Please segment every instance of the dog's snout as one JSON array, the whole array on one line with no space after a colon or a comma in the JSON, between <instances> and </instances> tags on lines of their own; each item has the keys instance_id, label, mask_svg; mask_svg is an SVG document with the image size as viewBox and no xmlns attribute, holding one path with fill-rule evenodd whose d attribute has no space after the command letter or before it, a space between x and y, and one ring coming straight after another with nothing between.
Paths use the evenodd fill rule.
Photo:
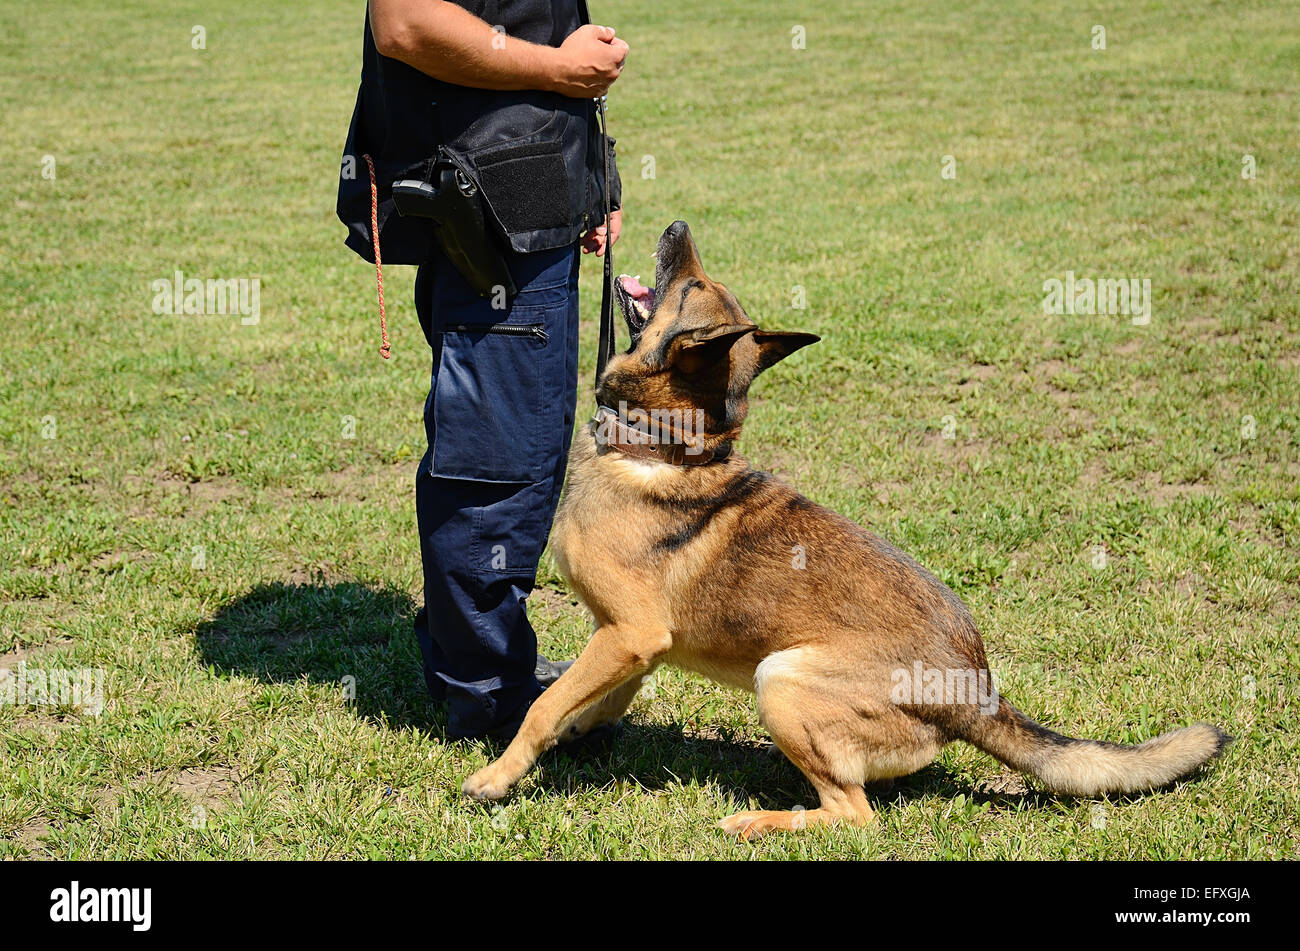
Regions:
<instances>
[{"instance_id":1,"label":"dog's snout","mask_svg":"<svg viewBox=\"0 0 1300 951\"><path fill-rule=\"evenodd\" d=\"M658 255L661 261L674 262L683 257L685 250L692 244L690 229L686 222L682 220L676 220L662 234L658 244Z\"/></svg>"},{"instance_id":2,"label":"dog's snout","mask_svg":"<svg viewBox=\"0 0 1300 951\"><path fill-rule=\"evenodd\" d=\"M662 234L658 244L656 277L658 286L665 287L678 273L683 267L698 261L690 228L684 220L675 220Z\"/></svg>"}]
</instances>

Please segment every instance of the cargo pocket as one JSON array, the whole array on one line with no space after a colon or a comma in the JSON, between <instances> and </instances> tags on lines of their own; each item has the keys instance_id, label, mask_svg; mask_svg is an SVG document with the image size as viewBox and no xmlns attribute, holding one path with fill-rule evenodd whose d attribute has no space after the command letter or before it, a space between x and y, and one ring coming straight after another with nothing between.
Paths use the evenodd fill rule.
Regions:
<instances>
[{"instance_id":1,"label":"cargo pocket","mask_svg":"<svg viewBox=\"0 0 1300 951\"><path fill-rule=\"evenodd\" d=\"M474 509L472 537L469 555L469 573L484 590L502 577L535 579L536 568L548 535L552 511L548 504L550 488L546 483L533 483L524 486L497 484L486 487L489 491L478 495L479 505Z\"/></svg>"},{"instance_id":2,"label":"cargo pocket","mask_svg":"<svg viewBox=\"0 0 1300 951\"><path fill-rule=\"evenodd\" d=\"M556 427L552 422L545 377L550 350L542 314L517 307L507 323L449 323L436 329L442 338L433 407L435 425L431 469L434 476L506 483L530 483L546 478L554 464L553 438Z\"/></svg>"}]
</instances>

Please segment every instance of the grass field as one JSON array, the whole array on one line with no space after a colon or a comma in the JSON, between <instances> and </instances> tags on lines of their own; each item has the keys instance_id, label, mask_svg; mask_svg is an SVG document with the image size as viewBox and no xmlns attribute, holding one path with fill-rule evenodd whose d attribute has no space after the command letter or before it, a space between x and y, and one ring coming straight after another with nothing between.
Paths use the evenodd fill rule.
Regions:
<instances>
[{"instance_id":1,"label":"grass field","mask_svg":"<svg viewBox=\"0 0 1300 951\"><path fill-rule=\"evenodd\" d=\"M769 755L749 697L669 670L633 705L620 743L592 759L551 753L503 806L490 810L461 798L458 786L493 750L443 741L441 712L425 698L410 622L421 594L413 493L429 358L413 312L409 268L385 273L394 359L380 361L372 270L344 248L333 208L338 161L359 74L362 3L56 2L0 10L0 291L0 668L102 670L104 709L0 702L0 858L1279 858L1300 852L1296 735L1300 654L1300 108L1300 10L1257 2L950 3L592 3L633 47L611 101L628 207L619 267L650 275L655 238L676 217L690 221L711 273L734 288L760 323L824 337L761 379L741 449L754 461L905 548L957 590L979 621L1002 692L1042 722L1072 734L1131 743L1197 719L1216 721L1239 739L1210 771L1156 795L1098 802L1051 798L978 751L960 745L877 801L879 825L734 842L712 824L737 809L812 806L812 791L790 764ZM260 279L260 318L155 315L152 281L185 277ZM1043 282L1067 275L1151 281L1150 324L1119 314L1045 314ZM547 556L530 612L549 656L574 656L589 627ZM584 272L583 416L590 400L599 270Z\"/></svg>"}]
</instances>

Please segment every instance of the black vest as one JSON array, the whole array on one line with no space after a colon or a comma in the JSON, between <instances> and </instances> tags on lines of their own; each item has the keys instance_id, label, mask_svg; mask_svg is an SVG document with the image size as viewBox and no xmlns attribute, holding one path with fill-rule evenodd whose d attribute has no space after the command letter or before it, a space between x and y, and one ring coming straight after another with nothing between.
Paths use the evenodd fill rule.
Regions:
<instances>
[{"instance_id":1,"label":"black vest","mask_svg":"<svg viewBox=\"0 0 1300 951\"><path fill-rule=\"evenodd\" d=\"M603 163L594 101L545 92L482 90L441 82L397 60L379 55L375 47L367 14L361 82L343 157L336 213L348 228L346 245L373 263L370 180L364 154L373 159L378 185L378 220L382 257L387 264L421 264L430 256L433 243L429 219L400 217L394 210L390 190L393 180L416 178L426 179L439 155L469 170L478 181L502 240L519 253L569 245L602 220ZM505 36L556 47L583 22L586 4L578 0L456 0L456 4L505 31ZM618 208L617 173L612 172L614 204Z\"/></svg>"}]
</instances>

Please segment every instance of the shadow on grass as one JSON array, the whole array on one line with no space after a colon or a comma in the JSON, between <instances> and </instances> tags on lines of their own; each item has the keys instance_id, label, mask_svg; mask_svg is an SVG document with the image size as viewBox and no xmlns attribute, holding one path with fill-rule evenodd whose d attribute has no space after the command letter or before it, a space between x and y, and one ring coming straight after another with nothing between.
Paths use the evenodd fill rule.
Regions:
<instances>
[{"instance_id":1,"label":"shadow on grass","mask_svg":"<svg viewBox=\"0 0 1300 951\"><path fill-rule=\"evenodd\" d=\"M818 803L816 793L800 771L776 750L748 741L730 741L685 735L681 727L639 723L632 716L619 739L607 752L584 759L558 748L540 758L536 785L541 789L562 794L578 792L582 787L630 781L650 790L665 789L670 783L684 785L712 783L728 793L739 808L788 810L798 805L813 809ZM994 812L1044 808L1070 799L1039 790L995 792L974 788L967 779L937 762L890 783L868 785L867 794L874 809L882 810L930 800L952 801L959 796L980 805L987 803Z\"/></svg>"},{"instance_id":2,"label":"shadow on grass","mask_svg":"<svg viewBox=\"0 0 1300 951\"><path fill-rule=\"evenodd\" d=\"M344 689L347 677L355 678L354 711L376 725L421 730L445 742L445 712L426 695L421 660L412 629L416 605L406 593L354 583L317 584L262 584L221 609L195 632L201 662L224 674L254 678L265 683L294 683L303 680ZM634 712L620 736L608 749L552 750L540 758L538 781L543 787L570 792L614 782L634 782L654 790L672 783L719 783L741 802L757 799L760 808L789 808L794 802L811 802L814 795L799 772L782 757L772 757L754 744L685 735L681 727L639 723ZM487 744L491 754L500 753L505 744Z\"/></svg>"},{"instance_id":3,"label":"shadow on grass","mask_svg":"<svg viewBox=\"0 0 1300 951\"><path fill-rule=\"evenodd\" d=\"M732 797L741 808L788 809L799 803L810 808L816 804L816 795L801 773L782 756L772 755L756 743L687 735L681 726L639 722L635 709L625 721L621 735L606 749L597 752L557 747L539 758L535 783L540 790L568 795L589 787L620 783L634 784L649 790L662 790L671 786L714 785Z\"/></svg>"},{"instance_id":4,"label":"shadow on grass","mask_svg":"<svg viewBox=\"0 0 1300 951\"><path fill-rule=\"evenodd\" d=\"M322 585L277 583L259 586L222 609L195 632L201 660L220 672L275 683L311 682L336 686L342 695L348 677L355 678L355 713L379 726L420 729L445 742L445 713L425 692L421 660L412 629L416 606L406 593L353 583ZM670 785L718 784L745 808L788 809L797 804L815 807L816 795L801 773L785 758L751 742L686 735L681 726L641 723L633 712L619 738L606 749L558 748L543 755L538 764L537 786L564 794L616 782L631 782L653 791ZM952 798L960 794L1000 809L1045 805L1056 797L1038 793L987 794L973 789L938 763L900 781L891 791L869 791L878 806L930 797ZM488 744L492 754L501 752L505 744Z\"/></svg>"},{"instance_id":5,"label":"shadow on grass","mask_svg":"<svg viewBox=\"0 0 1300 951\"><path fill-rule=\"evenodd\" d=\"M321 584L262 584L221 609L195 631L198 650L204 663L223 673L253 678L270 683L290 683L302 680L336 686L342 696L349 681L355 688L354 708L360 716L377 723L421 729L441 738L445 719L440 707L428 699L411 622L417 608L407 593L355 583Z\"/></svg>"}]
</instances>

